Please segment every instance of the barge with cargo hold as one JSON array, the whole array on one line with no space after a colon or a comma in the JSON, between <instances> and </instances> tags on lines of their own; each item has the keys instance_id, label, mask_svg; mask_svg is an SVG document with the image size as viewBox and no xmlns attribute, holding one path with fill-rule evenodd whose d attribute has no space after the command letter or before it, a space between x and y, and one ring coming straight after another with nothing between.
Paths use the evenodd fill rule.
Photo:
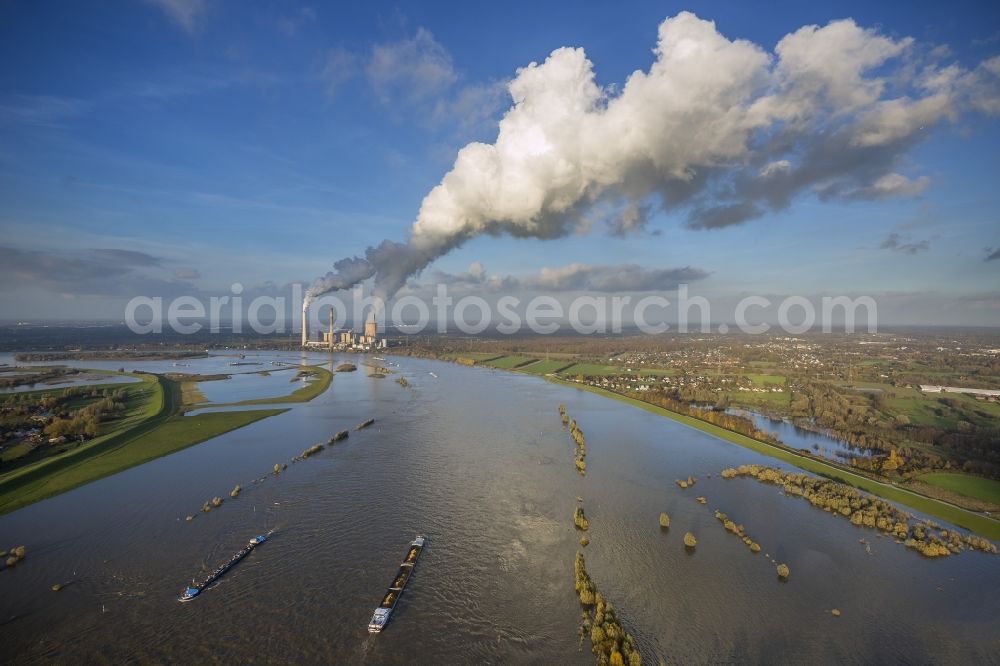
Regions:
<instances>
[{"instance_id":1,"label":"barge with cargo hold","mask_svg":"<svg viewBox=\"0 0 1000 666\"><path fill-rule=\"evenodd\" d=\"M259 545L267 540L267 535L258 535L252 539L226 562L215 570L200 583L192 582L191 586L187 588L178 600L182 602L186 602L192 600L249 554Z\"/></svg>"},{"instance_id":2,"label":"barge with cargo hold","mask_svg":"<svg viewBox=\"0 0 1000 666\"><path fill-rule=\"evenodd\" d=\"M392 583L384 596L380 605L376 609L368 626L369 632L375 633L381 632L388 622L392 613L395 608L402 593L411 576L417 560L425 544L425 538L418 535L410 545L409 549Z\"/></svg>"}]
</instances>

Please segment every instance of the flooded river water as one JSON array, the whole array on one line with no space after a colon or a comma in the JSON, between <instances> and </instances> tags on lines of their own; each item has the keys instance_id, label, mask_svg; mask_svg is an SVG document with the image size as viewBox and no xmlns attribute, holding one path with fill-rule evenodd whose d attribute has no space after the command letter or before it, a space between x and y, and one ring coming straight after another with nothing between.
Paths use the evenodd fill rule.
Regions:
<instances>
[{"instance_id":1,"label":"flooded river water","mask_svg":"<svg viewBox=\"0 0 1000 666\"><path fill-rule=\"evenodd\" d=\"M1000 653L1000 558L971 552L934 561L749 479L722 480L718 471L742 463L782 464L683 425L612 400L534 377L422 360L397 359L409 387L365 374L358 357L272 352L248 359L264 367L229 367L232 357L193 359L184 369L157 362L125 364L154 371L219 372L268 369L272 362L359 363L359 372L337 374L327 392L280 415L0 517L0 547L27 545L27 560L0 574L0 660L7 662L108 663L181 661L187 663L594 663L588 645L578 640L579 606L573 590L573 559L579 537L571 517L580 495L590 521L587 569L650 663L873 663L988 663ZM418 532L429 541L387 630L370 636L365 628L409 543ZM191 604L175 600L187 583L223 562L252 536L273 528L274 536ZM271 467L370 417L376 424L274 476ZM562 402L587 438L587 476L579 477L573 466L573 444L556 411ZM712 518L716 507L744 526L764 550L756 556ZM239 482L245 489L239 498L188 523L183 518ZM241 378L227 397L225 381L214 382L206 394L219 403L256 395ZM781 583L766 555L791 567L790 579ZM686 530L697 534L698 548L688 552L680 540ZM288 371L264 380L291 390ZM674 479L698 476L694 489L680 490ZM671 514L670 531L656 524L661 510ZM70 582L60 593L50 592L51 584ZM858 541L871 541L871 555Z\"/></svg>"}]
</instances>

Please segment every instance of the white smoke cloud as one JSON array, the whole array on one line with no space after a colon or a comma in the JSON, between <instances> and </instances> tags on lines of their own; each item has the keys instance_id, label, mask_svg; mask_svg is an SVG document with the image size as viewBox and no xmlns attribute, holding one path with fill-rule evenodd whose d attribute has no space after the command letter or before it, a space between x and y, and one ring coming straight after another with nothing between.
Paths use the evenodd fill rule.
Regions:
<instances>
[{"instance_id":1,"label":"white smoke cloud","mask_svg":"<svg viewBox=\"0 0 1000 666\"><path fill-rule=\"evenodd\" d=\"M990 60L970 72L957 65L921 64L923 56L911 38L894 39L846 20L804 27L780 40L773 55L749 41L726 39L711 22L684 11L660 24L651 68L633 72L621 88L597 85L592 65L581 48L558 48L544 61L521 68L507 86L513 103L500 122L495 143L470 143L460 150L452 168L424 199L405 243L387 241L366 251L367 269L333 277L326 285L340 285L360 275L375 276L376 293L390 298L411 276L466 240L484 234L556 239L589 224L585 212L596 205L614 204L627 213L610 226L621 233L645 223L641 205L653 198L663 210L686 210L690 228L717 228L739 224L787 206L798 195L815 192L820 198L878 198L919 193L927 184L926 178L911 179L894 171L903 155L935 124L970 110L1000 112L1000 61Z\"/></svg>"}]
</instances>

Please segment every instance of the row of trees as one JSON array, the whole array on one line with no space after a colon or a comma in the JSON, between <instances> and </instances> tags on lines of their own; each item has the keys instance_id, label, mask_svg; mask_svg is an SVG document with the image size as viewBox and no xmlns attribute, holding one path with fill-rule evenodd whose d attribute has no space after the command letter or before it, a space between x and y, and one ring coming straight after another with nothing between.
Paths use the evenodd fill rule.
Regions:
<instances>
[{"instance_id":1,"label":"row of trees","mask_svg":"<svg viewBox=\"0 0 1000 666\"><path fill-rule=\"evenodd\" d=\"M570 420L566 412L565 406L561 404L558 407L563 425L568 425L570 430L571 436L576 446L574 454L574 463L577 470L581 476L585 476L586 470L586 440L575 420Z\"/></svg>"},{"instance_id":2,"label":"row of trees","mask_svg":"<svg viewBox=\"0 0 1000 666\"><path fill-rule=\"evenodd\" d=\"M631 637L620 624L612 604L604 600L585 568L585 561L582 553L577 552L574 566L575 572L575 588L584 610L581 633L590 638L592 649L598 663L613 666L641 666L642 658Z\"/></svg>"},{"instance_id":3,"label":"row of trees","mask_svg":"<svg viewBox=\"0 0 1000 666\"><path fill-rule=\"evenodd\" d=\"M830 513L849 519L854 525L872 528L894 536L898 540L927 556L934 557L960 553L966 547L993 554L997 554L997 547L987 539L974 535L940 529L940 525L930 521L918 521L910 525L911 516L888 502L849 486L826 479L801 473L787 472L771 467L756 465L743 465L723 470L722 477L729 479L738 476L749 476L761 482L781 486L786 495L802 497L814 506Z\"/></svg>"},{"instance_id":4,"label":"row of trees","mask_svg":"<svg viewBox=\"0 0 1000 666\"><path fill-rule=\"evenodd\" d=\"M702 409L676 399L664 390L656 390L643 393L630 393L629 397L656 405L673 412L692 417L747 436L752 438L771 443L779 443L776 437L756 427L751 419L744 417L710 409Z\"/></svg>"},{"instance_id":5,"label":"row of trees","mask_svg":"<svg viewBox=\"0 0 1000 666\"><path fill-rule=\"evenodd\" d=\"M744 544L747 545L751 552L756 554L760 552L760 546L747 535L743 524L737 524L728 518L726 514L716 510L714 515L723 525L726 530L735 535L741 538Z\"/></svg>"},{"instance_id":6,"label":"row of trees","mask_svg":"<svg viewBox=\"0 0 1000 666\"><path fill-rule=\"evenodd\" d=\"M8 388L25 385L32 386L36 384L58 379L81 372L80 370L73 368L58 367L38 370L25 373L9 374L3 373L0 377L0 388Z\"/></svg>"}]
</instances>

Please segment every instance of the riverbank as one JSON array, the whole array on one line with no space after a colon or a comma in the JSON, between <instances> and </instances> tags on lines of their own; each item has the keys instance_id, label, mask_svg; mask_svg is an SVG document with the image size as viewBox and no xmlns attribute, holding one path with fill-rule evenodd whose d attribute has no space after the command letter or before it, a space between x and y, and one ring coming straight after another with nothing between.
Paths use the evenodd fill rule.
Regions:
<instances>
[{"instance_id":1,"label":"riverbank","mask_svg":"<svg viewBox=\"0 0 1000 666\"><path fill-rule=\"evenodd\" d=\"M778 459L800 468L847 484L943 520L995 541L1000 541L1000 521L961 508L890 484L873 480L819 460L730 431L689 416L678 414L649 403L588 385L547 376L546 380L560 385L569 386L613 399L674 420L722 439L770 457Z\"/></svg>"},{"instance_id":2,"label":"riverbank","mask_svg":"<svg viewBox=\"0 0 1000 666\"><path fill-rule=\"evenodd\" d=\"M309 402L327 390L331 383L333 375L330 371L319 365L302 367L298 372L306 373L307 379L305 385L286 395L269 398L263 398L249 399L231 403L210 404L209 407L223 407L260 405Z\"/></svg>"},{"instance_id":3,"label":"riverbank","mask_svg":"<svg viewBox=\"0 0 1000 666\"><path fill-rule=\"evenodd\" d=\"M135 374L143 383L125 385L135 392L128 414L116 428L95 438L83 446L0 475L0 515L199 443L267 417L282 413L286 409L270 409L228 412L210 412L194 416L183 416L180 384L154 374Z\"/></svg>"}]
</instances>

